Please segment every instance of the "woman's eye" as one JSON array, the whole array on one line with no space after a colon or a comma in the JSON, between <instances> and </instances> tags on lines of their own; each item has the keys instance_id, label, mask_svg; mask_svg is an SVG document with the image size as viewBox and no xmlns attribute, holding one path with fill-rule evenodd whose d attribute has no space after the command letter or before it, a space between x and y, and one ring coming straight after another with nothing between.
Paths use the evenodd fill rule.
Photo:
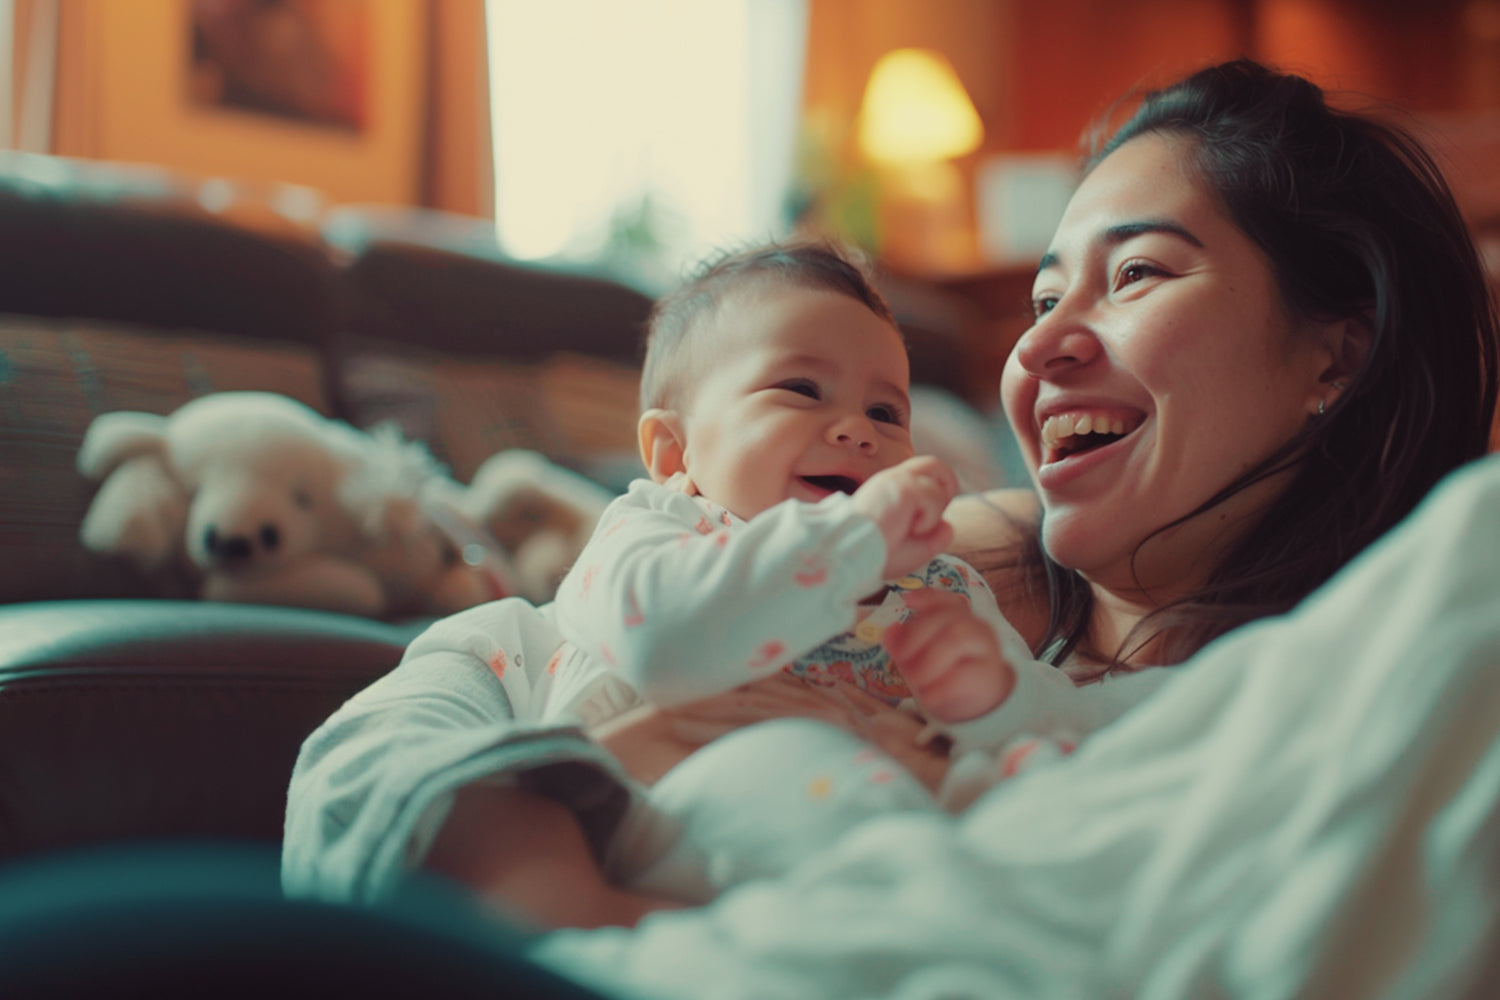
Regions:
<instances>
[{"instance_id":1,"label":"woman's eye","mask_svg":"<svg viewBox=\"0 0 1500 1000\"><path fill-rule=\"evenodd\" d=\"M1133 261L1125 264L1119 271L1116 285L1117 289L1122 288L1163 272L1159 269L1147 263L1139 261Z\"/></svg>"},{"instance_id":2,"label":"woman's eye","mask_svg":"<svg viewBox=\"0 0 1500 1000\"><path fill-rule=\"evenodd\" d=\"M1058 297L1054 295L1042 295L1034 298L1032 304L1035 317L1039 318L1054 309L1058 302Z\"/></svg>"},{"instance_id":3,"label":"woman's eye","mask_svg":"<svg viewBox=\"0 0 1500 1000\"><path fill-rule=\"evenodd\" d=\"M869 408L866 412L867 416L872 420L899 426L903 425L903 412L891 404L879 404Z\"/></svg>"},{"instance_id":4,"label":"woman's eye","mask_svg":"<svg viewBox=\"0 0 1500 1000\"><path fill-rule=\"evenodd\" d=\"M821 393L816 383L806 379L792 379L780 383L775 387L803 395L815 400L820 399Z\"/></svg>"}]
</instances>

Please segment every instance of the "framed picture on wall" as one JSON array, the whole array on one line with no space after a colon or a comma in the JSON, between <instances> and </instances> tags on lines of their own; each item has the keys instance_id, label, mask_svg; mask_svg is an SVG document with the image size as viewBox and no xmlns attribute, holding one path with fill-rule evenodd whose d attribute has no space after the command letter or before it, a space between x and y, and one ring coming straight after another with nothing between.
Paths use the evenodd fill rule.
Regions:
<instances>
[{"instance_id":1,"label":"framed picture on wall","mask_svg":"<svg viewBox=\"0 0 1500 1000\"><path fill-rule=\"evenodd\" d=\"M418 201L427 87L428 5L410 0L132 0L128 4L104 0L65 7L75 59L62 70L78 74L59 113L73 116L72 145L58 152L112 160L160 164L193 176L259 184L285 183L312 188L331 203L409 204Z\"/></svg>"},{"instance_id":2,"label":"framed picture on wall","mask_svg":"<svg viewBox=\"0 0 1500 1000\"><path fill-rule=\"evenodd\" d=\"M200 106L272 116L313 125L361 130L368 114L367 74L370 55L370 8L361 0L190 0L187 38L189 97Z\"/></svg>"}]
</instances>

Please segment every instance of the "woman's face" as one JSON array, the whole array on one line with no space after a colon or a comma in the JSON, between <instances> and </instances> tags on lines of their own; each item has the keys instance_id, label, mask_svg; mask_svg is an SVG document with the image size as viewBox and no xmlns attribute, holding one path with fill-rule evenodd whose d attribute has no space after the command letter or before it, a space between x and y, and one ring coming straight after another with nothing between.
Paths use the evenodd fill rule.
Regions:
<instances>
[{"instance_id":1,"label":"woman's face","mask_svg":"<svg viewBox=\"0 0 1500 1000\"><path fill-rule=\"evenodd\" d=\"M1045 509L1043 542L1055 561L1118 593L1149 587L1158 599L1197 582L1284 482L1264 483L1149 542L1132 568L1132 554L1152 532L1191 511L1290 438L1314 412L1328 389L1319 382L1331 359L1315 329L1288 316L1264 253L1234 224L1189 166L1190 148L1183 138L1149 133L1125 143L1088 174L1071 201L1033 285L1037 322L1020 338L1002 377L1001 396Z\"/></svg>"}]
</instances>

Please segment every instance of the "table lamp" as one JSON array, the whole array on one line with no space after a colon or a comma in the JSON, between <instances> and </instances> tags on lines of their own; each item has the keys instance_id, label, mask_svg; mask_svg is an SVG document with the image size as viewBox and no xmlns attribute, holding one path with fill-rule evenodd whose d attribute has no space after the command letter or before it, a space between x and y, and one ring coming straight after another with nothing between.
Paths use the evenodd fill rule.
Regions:
<instances>
[{"instance_id":1,"label":"table lamp","mask_svg":"<svg viewBox=\"0 0 1500 1000\"><path fill-rule=\"evenodd\" d=\"M983 127L977 111L949 61L938 52L905 47L885 54L875 64L864 92L857 129L858 148L881 175L882 254L893 266L912 271L953 271L971 266L976 256L973 227L969 225L963 179L952 160L978 150L983 140Z\"/></svg>"}]
</instances>

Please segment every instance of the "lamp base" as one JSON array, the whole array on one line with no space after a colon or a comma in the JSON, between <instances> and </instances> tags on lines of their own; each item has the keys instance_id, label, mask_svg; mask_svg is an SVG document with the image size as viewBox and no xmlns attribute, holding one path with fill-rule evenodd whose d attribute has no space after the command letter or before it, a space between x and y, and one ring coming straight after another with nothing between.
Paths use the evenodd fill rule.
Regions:
<instances>
[{"instance_id":1,"label":"lamp base","mask_svg":"<svg viewBox=\"0 0 1500 1000\"><path fill-rule=\"evenodd\" d=\"M880 257L895 269L911 274L955 273L971 270L979 264L977 239L963 179L955 163L943 161L934 163L886 169L881 176L880 207Z\"/></svg>"}]
</instances>

